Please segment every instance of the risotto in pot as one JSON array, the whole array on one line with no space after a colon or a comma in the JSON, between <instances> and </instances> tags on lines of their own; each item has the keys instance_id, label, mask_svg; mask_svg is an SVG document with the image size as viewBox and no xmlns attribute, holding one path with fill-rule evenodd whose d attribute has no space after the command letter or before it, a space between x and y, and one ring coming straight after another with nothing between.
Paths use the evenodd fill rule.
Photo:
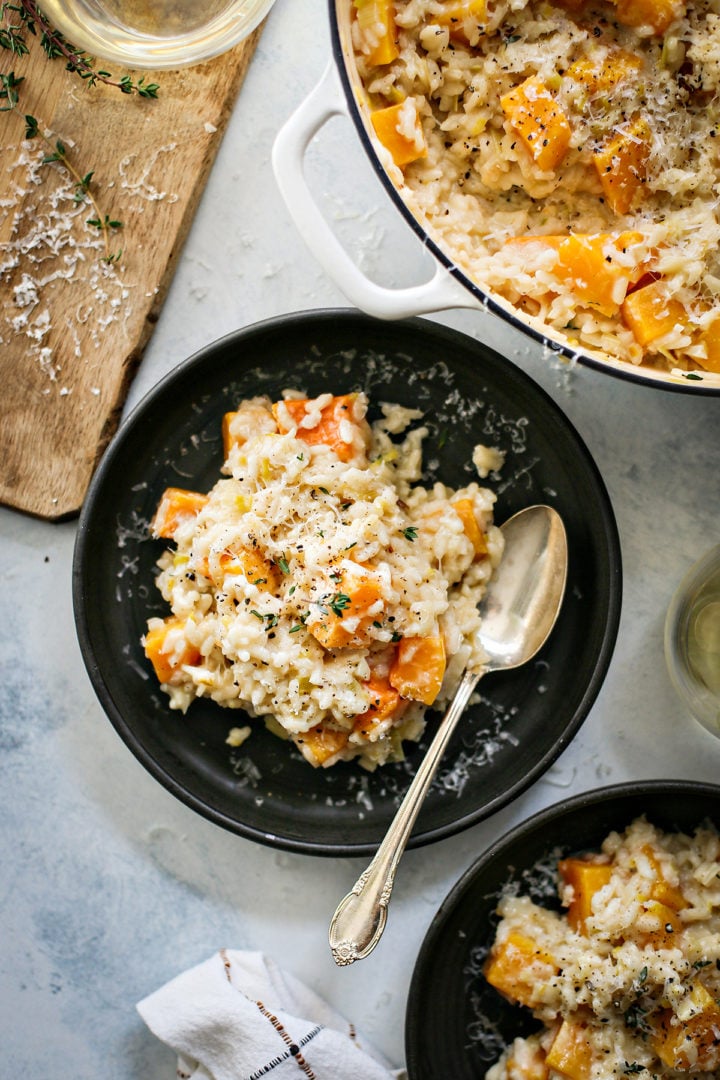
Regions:
<instances>
[{"instance_id":1,"label":"risotto in pot","mask_svg":"<svg viewBox=\"0 0 720 1080\"><path fill-rule=\"evenodd\" d=\"M720 373L720 214L720 3L716 0L443 0L353 0L352 36L356 62L383 164L413 213L443 250L478 286L508 302L533 327L575 349L631 363L684 372Z\"/></svg>"},{"instance_id":2,"label":"risotto in pot","mask_svg":"<svg viewBox=\"0 0 720 1080\"><path fill-rule=\"evenodd\" d=\"M528 1007L543 1025L541 1032L515 1041L487 1074L487 1080L595 1080L636 1076L649 1080L684 1076L712 1080L720 1075L720 839L712 827L699 828L693 836L664 833L641 817L622 834L612 832L597 855L560 860L558 869L564 913L558 915L523 896L505 896L498 909L502 917L485 969L486 979L509 1000Z\"/></svg>"},{"instance_id":3,"label":"risotto in pot","mask_svg":"<svg viewBox=\"0 0 720 1080\"><path fill-rule=\"evenodd\" d=\"M502 553L502 533L492 522L494 494L474 481L455 491L440 483L420 485L422 443L427 434L419 411L386 404L372 426L366 417L367 397L359 393L310 399L289 390L279 402L260 397L243 402L223 419L224 475L207 494L171 488L164 493L152 523L153 535L173 542L159 560L158 588L171 610L167 618L150 618L143 645L173 709L185 711L198 696L264 719L272 732L293 742L311 764L326 766L356 757L367 769L402 757L402 740L417 740L423 731L425 708L447 702L464 668L484 662L477 640L479 599ZM500 451L478 445L473 460L480 478L503 465ZM248 725L231 729L228 742L238 746L252 731Z\"/></svg>"}]
</instances>

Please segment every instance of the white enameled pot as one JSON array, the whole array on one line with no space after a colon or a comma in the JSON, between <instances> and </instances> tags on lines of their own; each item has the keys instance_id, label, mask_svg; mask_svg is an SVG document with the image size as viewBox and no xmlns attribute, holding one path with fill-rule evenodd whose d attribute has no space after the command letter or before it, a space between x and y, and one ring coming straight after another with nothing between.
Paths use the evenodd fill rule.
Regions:
<instances>
[{"instance_id":1,"label":"white enameled pot","mask_svg":"<svg viewBox=\"0 0 720 1080\"><path fill-rule=\"evenodd\" d=\"M595 351L578 351L576 344L553 333L501 297L482 289L453 261L452 254L433 238L411 211L382 162L386 152L375 137L364 102L364 92L355 64L350 31L352 0L329 0L328 6L333 54L319 83L286 122L277 135L273 149L273 166L278 186L301 237L327 274L353 305L369 315L388 320L458 308L487 309L553 353L636 383L694 394L720 394L720 376L698 372L687 376L647 366L640 367ZM331 119L337 116L350 118L372 165L394 205L436 260L435 272L426 283L406 288L391 288L372 282L351 258L324 217L306 181L303 164L309 143Z\"/></svg>"}]
</instances>

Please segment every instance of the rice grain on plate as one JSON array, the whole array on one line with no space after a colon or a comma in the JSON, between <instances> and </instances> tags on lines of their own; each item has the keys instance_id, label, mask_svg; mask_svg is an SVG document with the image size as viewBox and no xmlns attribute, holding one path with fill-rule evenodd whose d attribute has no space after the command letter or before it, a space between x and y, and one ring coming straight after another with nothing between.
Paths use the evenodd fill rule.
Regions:
<instances>
[{"instance_id":1,"label":"rice grain on plate","mask_svg":"<svg viewBox=\"0 0 720 1080\"><path fill-rule=\"evenodd\" d=\"M619 0L615 3L534 0L353 0L353 44L359 73L383 165L414 215L470 279L505 301L537 330L578 350L663 369L720 373L720 225L718 195L720 155L720 7L716 0Z\"/></svg>"},{"instance_id":2,"label":"rice grain on plate","mask_svg":"<svg viewBox=\"0 0 720 1080\"><path fill-rule=\"evenodd\" d=\"M447 702L465 666L483 663L475 635L479 625L477 603L502 552L502 532L492 524L493 493L474 482L454 491L440 483L422 487L422 442L427 434L418 411L387 404L371 427L366 418L367 400L364 394L306 398L289 390L279 403L258 397L244 402L224 420L225 474L207 494L168 489L153 521L153 534L174 541L159 561L158 587L172 612L167 618L150 618L144 645L173 708L185 711L196 697L210 697L220 705L264 717L271 731L294 742L314 766L355 758L368 768L402 757L402 741L421 737L426 706ZM481 475L502 465L502 454L490 447L475 452ZM231 730L231 745L248 737L244 725Z\"/></svg>"},{"instance_id":3,"label":"rice grain on plate","mask_svg":"<svg viewBox=\"0 0 720 1080\"><path fill-rule=\"evenodd\" d=\"M560 893L566 911L560 914L541 907L525 896L505 896L498 908L502 916L485 970L487 980L512 1001L530 1008L543 1026L539 1034L517 1039L487 1074L487 1080L606 1080L636 1076L649 1080L685 1076L708 1080L720 1075L720 839L712 827L699 828L693 836L664 833L641 817L622 834L610 833L597 855L559 861Z\"/></svg>"}]
</instances>

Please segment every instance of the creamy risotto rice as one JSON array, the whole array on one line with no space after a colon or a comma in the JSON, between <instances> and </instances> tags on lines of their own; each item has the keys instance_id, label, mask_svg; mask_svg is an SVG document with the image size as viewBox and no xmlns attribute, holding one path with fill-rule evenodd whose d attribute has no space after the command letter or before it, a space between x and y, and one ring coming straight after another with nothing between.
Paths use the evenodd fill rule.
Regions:
<instances>
[{"instance_id":1,"label":"creamy risotto rice","mask_svg":"<svg viewBox=\"0 0 720 1080\"><path fill-rule=\"evenodd\" d=\"M475 636L480 622L476 605L502 553L502 532L491 523L494 494L474 481L455 491L440 483L423 488L421 450L426 433L420 411L384 404L372 426L366 418L368 400L362 393L308 399L290 390L277 403L263 397L244 401L224 419L225 474L207 494L171 488L163 496L152 524L153 535L173 541L160 559L157 586L172 612L165 618L150 618L143 644L173 708L184 711L200 696L264 720L272 732L295 743L311 764L327 766L356 757L367 769L402 757L402 741L420 738L426 707L445 704L465 667L483 663ZM479 445L473 458L480 477L502 465L502 453ZM240 746L253 729L243 723L230 731L229 743Z\"/></svg>"},{"instance_id":2,"label":"creamy risotto rice","mask_svg":"<svg viewBox=\"0 0 720 1080\"><path fill-rule=\"evenodd\" d=\"M417 219L473 281L513 305L535 328L575 348L637 364L720 374L720 222L718 210L720 146L720 3L716 0L555 0L353 0L352 36L357 65L383 164Z\"/></svg>"},{"instance_id":3,"label":"creamy risotto rice","mask_svg":"<svg viewBox=\"0 0 720 1080\"><path fill-rule=\"evenodd\" d=\"M635 1076L649 1080L690 1075L701 1080L720 1076L720 840L712 827L699 828L694 835L665 834L641 817L622 834L610 834L597 855L559 861L560 894L565 910L561 915L541 907L524 896L507 896L498 907L502 917L485 970L486 979L510 1000L529 1008L544 1026L539 1034L517 1039L487 1074L487 1080L602 1080Z\"/></svg>"}]
</instances>

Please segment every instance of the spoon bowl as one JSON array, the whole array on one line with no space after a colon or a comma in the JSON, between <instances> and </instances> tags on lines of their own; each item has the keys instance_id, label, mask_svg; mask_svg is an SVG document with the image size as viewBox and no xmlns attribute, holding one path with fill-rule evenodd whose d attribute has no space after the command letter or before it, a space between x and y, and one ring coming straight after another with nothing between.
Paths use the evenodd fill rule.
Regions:
<instances>
[{"instance_id":1,"label":"spoon bowl","mask_svg":"<svg viewBox=\"0 0 720 1080\"><path fill-rule=\"evenodd\" d=\"M525 663L535 655L545 642L555 623L564 591L567 574L567 539L561 518L551 507L540 505L527 508L509 518L502 527L505 547L501 562L492 577L481 606L482 621L478 634L481 646L487 658L481 671L509 670Z\"/></svg>"},{"instance_id":2,"label":"spoon bowl","mask_svg":"<svg viewBox=\"0 0 720 1080\"><path fill-rule=\"evenodd\" d=\"M335 910L329 929L329 941L333 958L338 966L345 966L365 957L375 948L383 932L397 867L428 789L453 732L480 678L487 672L512 669L532 659L546 641L558 616L565 590L568 556L565 528L558 512L546 505L534 505L515 514L502 525L505 546L502 560L491 578L481 605L482 621L478 636L485 658L466 670L419 768L373 860Z\"/></svg>"}]
</instances>

